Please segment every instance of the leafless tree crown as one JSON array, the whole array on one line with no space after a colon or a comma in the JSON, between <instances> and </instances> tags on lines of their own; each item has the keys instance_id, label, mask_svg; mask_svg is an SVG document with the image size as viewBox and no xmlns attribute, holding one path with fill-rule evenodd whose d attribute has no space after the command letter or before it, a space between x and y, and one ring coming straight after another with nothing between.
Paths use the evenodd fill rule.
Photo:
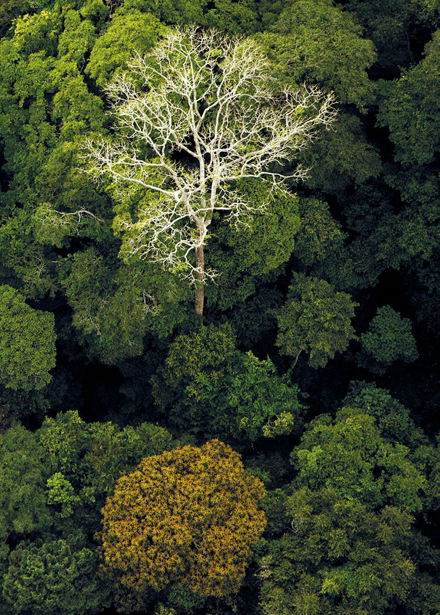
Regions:
<instances>
[{"instance_id":1,"label":"leafless tree crown","mask_svg":"<svg viewBox=\"0 0 440 615\"><path fill-rule=\"evenodd\" d=\"M117 227L125 236L125 254L135 255L168 265L195 280L203 281L205 274L203 261L194 256L205 244L214 211L222 211L237 223L265 204L250 203L236 186L239 179L258 178L284 191L287 178L300 179L306 171L297 165L289 176L278 172L278 163L286 164L312 139L319 125L329 126L335 114L332 95L324 95L316 86L274 92L268 62L257 43L248 39L230 38L217 32L192 28L172 30L148 56L136 55L130 62L128 71L114 79L107 89L120 129L118 138L90 140L86 143L84 156L89 160L89 170L97 177L107 176L122 199L134 189L142 189L146 192L135 218L128 215L118 218Z\"/></svg>"}]
</instances>

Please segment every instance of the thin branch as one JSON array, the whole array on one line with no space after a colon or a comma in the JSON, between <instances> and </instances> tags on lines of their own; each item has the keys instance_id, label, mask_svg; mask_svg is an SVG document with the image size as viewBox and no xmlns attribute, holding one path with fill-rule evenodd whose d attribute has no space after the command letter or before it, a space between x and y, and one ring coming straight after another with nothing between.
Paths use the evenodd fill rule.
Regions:
<instances>
[{"instance_id":1,"label":"thin branch","mask_svg":"<svg viewBox=\"0 0 440 615\"><path fill-rule=\"evenodd\" d=\"M128 239L125 244L125 255L143 257L184 272L193 280L198 271L194 264L194 250L207 242L209 225L215 211L223 212L233 224L240 224L257 211L263 211L266 203L251 203L237 190L237 180L256 179L268 183L271 189L289 193L287 182L303 178L308 171L298 165L289 175L274 171L273 166L292 162L297 154L315 138L317 127L330 127L335 117L334 96L324 94L315 86L275 93L267 59L257 44L251 40L227 37L213 30L204 31L194 28L173 30L146 58L137 53L129 64L129 72L119 76L106 88L121 129L119 140L85 140L83 157L91 174L112 186L122 198L130 185L142 187L147 193L134 217L118 221L118 228ZM174 162L174 152L186 155L189 161Z\"/></svg>"}]
</instances>

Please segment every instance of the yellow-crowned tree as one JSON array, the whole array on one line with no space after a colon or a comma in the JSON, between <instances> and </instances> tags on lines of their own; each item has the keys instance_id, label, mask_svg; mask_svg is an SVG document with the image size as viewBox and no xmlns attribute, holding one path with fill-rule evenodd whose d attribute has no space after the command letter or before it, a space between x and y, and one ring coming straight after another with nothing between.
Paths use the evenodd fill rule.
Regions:
<instances>
[{"instance_id":1,"label":"yellow-crowned tree","mask_svg":"<svg viewBox=\"0 0 440 615\"><path fill-rule=\"evenodd\" d=\"M181 589L199 597L220 597L232 594L239 589L251 551L265 527L265 515L257 506L264 495L262 483L244 470L240 456L227 445L217 440L211 440L201 447L187 446L144 459L133 473L119 478L113 495L108 498L103 510L102 553L102 572L113 579L116 587L124 595L122 609L129 604L142 609L152 592Z\"/></svg>"}]
</instances>

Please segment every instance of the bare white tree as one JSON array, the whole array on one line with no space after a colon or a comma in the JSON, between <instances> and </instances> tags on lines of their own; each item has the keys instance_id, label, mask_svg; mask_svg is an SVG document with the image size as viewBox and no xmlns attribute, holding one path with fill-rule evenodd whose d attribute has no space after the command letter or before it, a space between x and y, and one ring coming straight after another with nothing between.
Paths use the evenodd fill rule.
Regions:
<instances>
[{"instance_id":1,"label":"bare white tree","mask_svg":"<svg viewBox=\"0 0 440 615\"><path fill-rule=\"evenodd\" d=\"M237 223L264 205L249 202L237 188L238 179L257 178L270 182L276 188L286 190L286 180L303 178L305 171L297 165L289 176L278 172L281 164L291 163L296 153L310 143L319 125L330 126L335 114L332 95L324 95L314 86L274 93L268 62L257 44L249 39L232 39L217 32L193 28L172 30L146 58L138 55L129 63L129 71L117 77L107 88L121 131L119 139L88 140L83 156L89 161L89 171L97 177L107 176L121 196L132 188L142 188L145 194L135 218L127 216L119 220L119 230L125 231L128 254L151 259L180 271L195 283L195 310L200 317L203 313L205 280L212 272L205 271L204 250L214 212L223 212Z\"/></svg>"}]
</instances>

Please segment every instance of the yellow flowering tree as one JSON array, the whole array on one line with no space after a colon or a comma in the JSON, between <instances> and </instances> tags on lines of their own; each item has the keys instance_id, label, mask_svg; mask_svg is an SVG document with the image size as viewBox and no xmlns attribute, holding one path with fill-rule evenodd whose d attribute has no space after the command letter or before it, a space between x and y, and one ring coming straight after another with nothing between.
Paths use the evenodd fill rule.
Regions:
<instances>
[{"instance_id":1,"label":"yellow flowering tree","mask_svg":"<svg viewBox=\"0 0 440 615\"><path fill-rule=\"evenodd\" d=\"M244 576L247 561L253 544L257 541L265 527L265 515L257 507L264 494L262 483L244 470L239 454L218 440L211 440L201 447L186 446L144 459L133 473L118 479L113 496L109 497L103 509L102 554L102 571L113 578L120 589L124 588L139 609L144 603L151 590L159 591L172 587L184 588L201 597L220 597L237 591Z\"/></svg>"}]
</instances>

